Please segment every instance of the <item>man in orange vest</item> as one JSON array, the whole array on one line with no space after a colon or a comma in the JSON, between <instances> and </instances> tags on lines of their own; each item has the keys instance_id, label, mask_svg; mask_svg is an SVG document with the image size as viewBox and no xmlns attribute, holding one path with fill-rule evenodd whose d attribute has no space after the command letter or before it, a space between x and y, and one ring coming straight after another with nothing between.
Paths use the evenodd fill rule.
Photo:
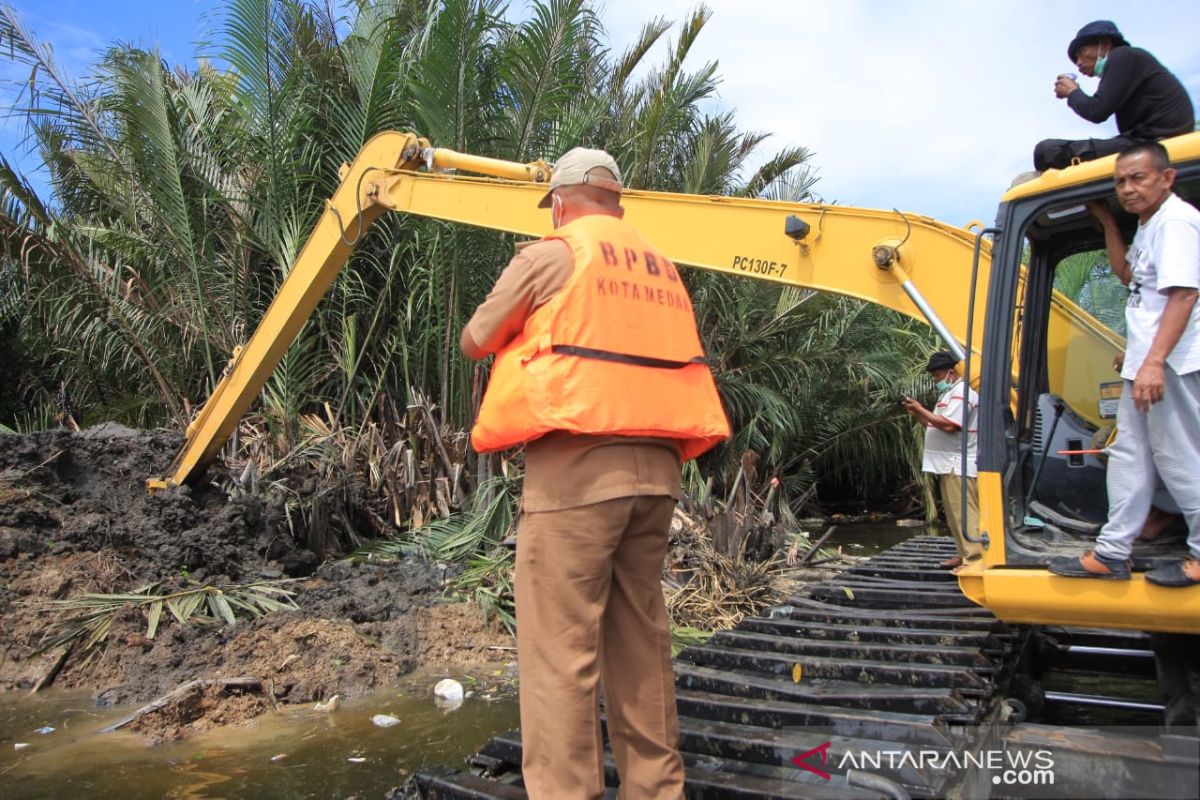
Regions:
<instances>
[{"instance_id":1,"label":"man in orange vest","mask_svg":"<svg viewBox=\"0 0 1200 800\"><path fill-rule=\"evenodd\" d=\"M540 207L550 207L555 231L543 240L522 244L462 333L460 346L470 359L497 356L471 440L480 453L525 445L523 512L517 544L516 593L524 781L530 797L563 800L604 796L604 767L598 701L603 686L608 731L625 798L682 798L684 770L679 751L669 626L660 582L670 523L679 494L681 464L729 436L729 427L703 354L688 293L671 261L622 217L620 171L606 152L576 147L559 159Z\"/></svg>"}]
</instances>

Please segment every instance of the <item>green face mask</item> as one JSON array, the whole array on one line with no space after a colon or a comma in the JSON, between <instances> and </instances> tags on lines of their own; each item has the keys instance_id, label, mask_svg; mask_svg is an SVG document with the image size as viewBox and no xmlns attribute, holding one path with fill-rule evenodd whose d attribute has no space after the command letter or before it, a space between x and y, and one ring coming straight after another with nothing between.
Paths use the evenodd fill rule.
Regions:
<instances>
[{"instance_id":1,"label":"green face mask","mask_svg":"<svg viewBox=\"0 0 1200 800\"><path fill-rule=\"evenodd\" d=\"M936 384L936 389L939 393L943 393L949 390L954 384L946 380L939 380Z\"/></svg>"},{"instance_id":2,"label":"green face mask","mask_svg":"<svg viewBox=\"0 0 1200 800\"><path fill-rule=\"evenodd\" d=\"M1108 53L1105 54L1098 57L1094 66L1094 73L1096 77L1102 77L1105 69L1108 58Z\"/></svg>"}]
</instances>

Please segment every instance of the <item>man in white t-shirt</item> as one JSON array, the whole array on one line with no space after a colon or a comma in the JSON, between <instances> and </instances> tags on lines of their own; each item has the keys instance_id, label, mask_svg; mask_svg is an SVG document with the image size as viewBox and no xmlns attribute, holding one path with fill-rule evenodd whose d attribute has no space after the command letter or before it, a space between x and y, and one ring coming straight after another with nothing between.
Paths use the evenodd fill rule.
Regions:
<instances>
[{"instance_id":1,"label":"man in white t-shirt","mask_svg":"<svg viewBox=\"0 0 1200 800\"><path fill-rule=\"evenodd\" d=\"M906 396L902 402L906 410L926 428L922 471L936 476L949 527L960 555L943 562L943 566L953 567L956 574L968 562L982 557L982 545L976 541L969 541L963 533L978 538L978 507L976 455L977 439L976 421L978 400L976 393L967 386L956 371L958 359L948 351L938 351L931 355L926 370L936 382L939 398L933 411L927 410L915 399ZM962 511L962 487L964 478L967 486L967 514ZM962 443L965 434L967 443L966 471L963 468ZM966 405L966 423L964 431L964 401Z\"/></svg>"},{"instance_id":2,"label":"man in white t-shirt","mask_svg":"<svg viewBox=\"0 0 1200 800\"><path fill-rule=\"evenodd\" d=\"M1104 229L1107 250L1114 273L1131 289L1126 311L1127 343L1121 374L1124 384L1118 409L1116 442L1108 449L1107 486L1109 502L1108 520L1098 536L1095 549L1078 558L1059 559L1050 565L1050 572L1064 576L1129 579L1131 549L1145 522L1154 495L1156 469L1187 522L1189 558L1148 573L1145 579L1161 586L1182 587L1200 584L1200 306L1196 305L1200 282L1200 212L1172 192L1175 174L1163 145L1148 142L1127 149L1117 158L1114 176L1118 201L1124 210L1139 217L1138 228L1131 245L1126 248L1114 217L1103 201L1088 205Z\"/></svg>"}]
</instances>

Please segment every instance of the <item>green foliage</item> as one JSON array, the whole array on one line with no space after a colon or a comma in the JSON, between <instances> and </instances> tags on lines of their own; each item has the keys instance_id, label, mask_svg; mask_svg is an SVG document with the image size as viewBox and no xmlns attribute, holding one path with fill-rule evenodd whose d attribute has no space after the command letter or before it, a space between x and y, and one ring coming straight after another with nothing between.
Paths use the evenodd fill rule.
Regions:
<instances>
[{"instance_id":1,"label":"green foliage","mask_svg":"<svg viewBox=\"0 0 1200 800\"><path fill-rule=\"evenodd\" d=\"M505 486L503 479L494 479L477 490L472 510L434 521L412 532L410 541L402 547L405 552L422 555L432 560L459 562L497 546L513 524L516 503L511 486Z\"/></svg>"},{"instance_id":2,"label":"green foliage","mask_svg":"<svg viewBox=\"0 0 1200 800\"><path fill-rule=\"evenodd\" d=\"M714 632L697 629L696 627L671 625L671 654L673 658L688 647L705 644L712 636Z\"/></svg>"},{"instance_id":3,"label":"green foliage","mask_svg":"<svg viewBox=\"0 0 1200 800\"><path fill-rule=\"evenodd\" d=\"M1113 273L1104 249L1073 254L1063 259L1056 265L1054 288L1079 305L1116 333L1125 336L1125 323L1124 312L1129 292Z\"/></svg>"},{"instance_id":4,"label":"green foliage","mask_svg":"<svg viewBox=\"0 0 1200 800\"><path fill-rule=\"evenodd\" d=\"M906 394L920 397L928 393L928 381L922 370L924 359L938 344L928 327L879 306L851 299L713 275L692 276L693 296L720 393L734 429L734 437L708 457L731 474L744 451L751 450L760 455L759 478L780 477L785 497L800 498L816 480L837 484L863 497L898 477L920 474L922 432L902 410L896 400Z\"/></svg>"},{"instance_id":5,"label":"green foliage","mask_svg":"<svg viewBox=\"0 0 1200 800\"><path fill-rule=\"evenodd\" d=\"M41 197L7 160L0 160L0 325L9 372L0 403L0 424L23 431L64 419L183 426L208 395L237 346L245 342L286 276L337 180L337 168L380 130L414 128L440 146L518 160L552 157L577 143L611 150L632 187L800 200L809 198L816 179L807 149L762 153L767 133L740 130L732 113L715 107L718 66L690 58L712 12L702 4L679 22L651 19L624 50L612 51L591 4L582 0L539 0L517 18L498 0L357 0L332 17L329 4L315 0L228 0L215 18L204 60L193 66L170 66L158 52L116 43L93 65L85 82L73 81L8 6L0 6L0 34L11 44L6 55L31 78L10 88L7 110L25 124L29 145L44 162L52 196ZM721 276L690 274L700 320L736 430L735 441L705 461L717 491L727 490L742 450L756 450L794 498L823 475L867 491L881 473L912 468L916 435L891 402L895 389L910 386L931 339L913 324L873 308ZM344 430L363 430L389 398L400 408L428 402L440 425L454 432L468 428L482 388L481 375L457 350L458 333L511 255L512 236L390 215L370 229L268 383L251 424L276 465L302 447L302 418L328 409L327 422ZM483 505L481 522L444 519L412 540L413 546L458 558L475 553L501 522L499 506ZM467 474L485 482L495 463L463 454Z\"/></svg>"},{"instance_id":6,"label":"green foliage","mask_svg":"<svg viewBox=\"0 0 1200 800\"><path fill-rule=\"evenodd\" d=\"M467 561L466 568L455 580L455 589L468 595L483 609L485 619L494 614L511 633L516 628L514 578L515 550L505 547L498 547L485 554L481 554Z\"/></svg>"}]
</instances>

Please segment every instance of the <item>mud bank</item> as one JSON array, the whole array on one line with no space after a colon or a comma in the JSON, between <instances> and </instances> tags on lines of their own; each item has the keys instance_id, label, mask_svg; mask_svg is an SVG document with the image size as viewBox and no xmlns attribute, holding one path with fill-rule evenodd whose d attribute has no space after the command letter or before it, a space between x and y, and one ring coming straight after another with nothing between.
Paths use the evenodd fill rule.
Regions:
<instances>
[{"instance_id":1,"label":"mud bank","mask_svg":"<svg viewBox=\"0 0 1200 800\"><path fill-rule=\"evenodd\" d=\"M297 546L289 519L287 486L268 485L258 494L229 497L214 486L147 496L143 480L165 467L180 444L178 436L105 424L80 433L54 432L0 438L0 691L28 690L40 682L91 690L100 705L147 702L193 679L256 678L264 689L251 700L242 693L209 692L185 711L164 712L162 726L144 725L150 738L185 735L188 730L241 721L271 708L273 703L308 703L338 695L356 697L392 683L418 666L455 665L511 660L513 639L497 623L485 623L477 606L446 603L447 566L429 562L318 562L317 555ZM88 653L81 643L35 655L65 611L53 603L91 593L128 593L153 584L157 593L186 591L205 585L251 584L284 581L297 608L225 625L181 624L165 612L151 639L147 608L130 603L113 616L105 646Z\"/></svg>"}]
</instances>

